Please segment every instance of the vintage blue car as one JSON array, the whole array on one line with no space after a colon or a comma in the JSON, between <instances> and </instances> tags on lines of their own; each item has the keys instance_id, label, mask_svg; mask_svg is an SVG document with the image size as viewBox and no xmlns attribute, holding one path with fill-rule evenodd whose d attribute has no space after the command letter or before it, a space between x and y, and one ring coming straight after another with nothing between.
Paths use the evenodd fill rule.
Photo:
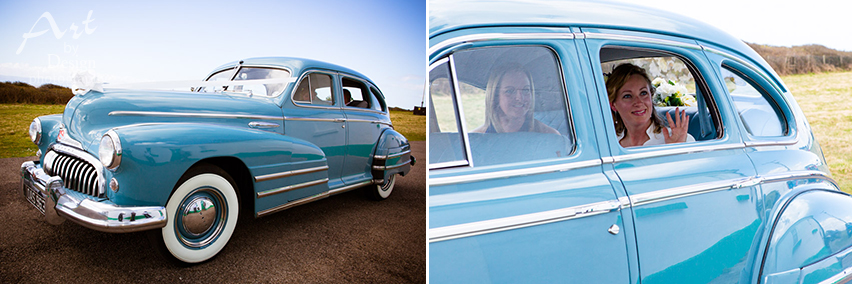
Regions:
<instances>
[{"instance_id":1,"label":"vintage blue car","mask_svg":"<svg viewBox=\"0 0 852 284\"><path fill-rule=\"evenodd\" d=\"M847 282L852 274L852 197L838 189L806 119L789 90L767 63L743 42L711 26L671 13L624 4L563 1L437 1L430 3L429 20L428 219L429 280L433 283L826 283ZM648 134L647 141L655 140L652 126L645 132L630 131L630 126L650 121L657 114L666 128L678 125L694 139L634 147L623 146L627 135ZM624 114L618 101L636 97L653 102ZM636 89L616 78L640 83ZM624 73L632 65L643 72Z\"/></svg>"},{"instance_id":2,"label":"vintage blue car","mask_svg":"<svg viewBox=\"0 0 852 284\"><path fill-rule=\"evenodd\" d=\"M387 199L393 190L396 174L405 175L414 162L407 139L393 129L384 96L373 82L363 75L347 68L317 61L293 58L252 58L226 64L216 69L202 82L188 82L193 91L159 91L112 88L80 92L68 102L63 114L38 117L31 124L29 133L38 150L39 160L21 165L23 195L44 215L47 222L58 224L68 219L91 229L108 232L148 231L156 246L169 258L185 263L203 262L216 255L228 242L240 216L259 217L357 188L363 188L367 195L378 200Z\"/></svg>"}]
</instances>

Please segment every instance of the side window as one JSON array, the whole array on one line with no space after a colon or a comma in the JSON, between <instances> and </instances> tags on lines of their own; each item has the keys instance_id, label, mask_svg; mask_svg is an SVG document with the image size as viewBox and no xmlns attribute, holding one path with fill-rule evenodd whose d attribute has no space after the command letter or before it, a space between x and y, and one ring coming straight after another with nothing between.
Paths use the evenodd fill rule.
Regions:
<instances>
[{"instance_id":1,"label":"side window","mask_svg":"<svg viewBox=\"0 0 852 284\"><path fill-rule=\"evenodd\" d=\"M342 78L343 97L343 101L344 105L350 107L365 108L369 109L371 105L370 94L368 88L362 82L348 78Z\"/></svg>"},{"instance_id":2,"label":"side window","mask_svg":"<svg viewBox=\"0 0 852 284\"><path fill-rule=\"evenodd\" d=\"M722 71L723 78L727 88L733 100L739 116L747 132L753 136L762 137L782 136L786 134L786 129L783 117L780 113L776 105L754 86L753 81L745 79L747 77L727 66L723 66Z\"/></svg>"},{"instance_id":3,"label":"side window","mask_svg":"<svg viewBox=\"0 0 852 284\"><path fill-rule=\"evenodd\" d=\"M329 106L334 104L331 81L331 76L326 74L318 73L312 73L302 79L293 95L293 101L299 103L308 104Z\"/></svg>"},{"instance_id":4,"label":"side window","mask_svg":"<svg viewBox=\"0 0 852 284\"><path fill-rule=\"evenodd\" d=\"M573 149L572 133L568 119L566 96L558 61L552 50L541 46L504 46L470 49L457 52L451 55L454 70L452 70L459 92L454 99L436 96L434 79L430 87L430 98L436 110L453 111L451 103L460 102L460 122L467 137L473 166L483 166L557 158L568 156ZM452 113L444 114L437 113L437 124L441 131L455 131L455 117ZM463 147L463 143L456 143L450 147L456 149ZM430 151L438 150L430 144Z\"/></svg>"},{"instance_id":5,"label":"side window","mask_svg":"<svg viewBox=\"0 0 852 284\"><path fill-rule=\"evenodd\" d=\"M690 142L714 139L722 136L719 115L705 82L685 58L667 52L614 47L601 48L601 68L605 80L606 90L617 139L622 147L646 146Z\"/></svg>"},{"instance_id":6,"label":"side window","mask_svg":"<svg viewBox=\"0 0 852 284\"><path fill-rule=\"evenodd\" d=\"M372 94L371 99L371 109L379 111L384 111L386 108L383 100L383 96L381 94L376 88L372 87L370 89Z\"/></svg>"},{"instance_id":7,"label":"side window","mask_svg":"<svg viewBox=\"0 0 852 284\"><path fill-rule=\"evenodd\" d=\"M459 129L454 89L450 74L449 62L445 59L433 67L429 73L429 128L429 156L428 163L430 168L437 167L467 164L465 158L462 134Z\"/></svg>"}]
</instances>

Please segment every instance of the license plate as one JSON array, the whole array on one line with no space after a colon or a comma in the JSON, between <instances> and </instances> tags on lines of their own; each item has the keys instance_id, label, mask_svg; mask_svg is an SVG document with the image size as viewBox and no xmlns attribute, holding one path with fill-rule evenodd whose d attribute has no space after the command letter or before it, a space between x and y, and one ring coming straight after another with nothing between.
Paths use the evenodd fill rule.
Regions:
<instances>
[{"instance_id":1,"label":"license plate","mask_svg":"<svg viewBox=\"0 0 852 284\"><path fill-rule=\"evenodd\" d=\"M25 183L23 183L24 190L26 198L33 206L43 214L44 214L45 200L41 193L37 189L30 186Z\"/></svg>"}]
</instances>

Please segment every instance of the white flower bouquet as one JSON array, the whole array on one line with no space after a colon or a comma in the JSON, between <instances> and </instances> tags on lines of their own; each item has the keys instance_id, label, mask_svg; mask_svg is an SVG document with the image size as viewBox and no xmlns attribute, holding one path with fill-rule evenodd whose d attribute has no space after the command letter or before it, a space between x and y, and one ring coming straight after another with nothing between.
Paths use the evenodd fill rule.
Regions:
<instances>
[{"instance_id":1,"label":"white flower bouquet","mask_svg":"<svg viewBox=\"0 0 852 284\"><path fill-rule=\"evenodd\" d=\"M687 94L687 88L682 84L677 83L672 80L667 80L657 77L652 82L652 83L656 89L654 96L654 101L657 106L696 106L696 100L694 96Z\"/></svg>"}]
</instances>

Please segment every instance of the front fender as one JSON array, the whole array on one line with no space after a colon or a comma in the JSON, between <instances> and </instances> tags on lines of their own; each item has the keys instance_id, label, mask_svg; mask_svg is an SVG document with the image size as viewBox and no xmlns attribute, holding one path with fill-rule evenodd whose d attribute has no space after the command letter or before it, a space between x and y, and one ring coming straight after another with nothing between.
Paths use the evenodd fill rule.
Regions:
<instances>
[{"instance_id":1,"label":"front fender","mask_svg":"<svg viewBox=\"0 0 852 284\"><path fill-rule=\"evenodd\" d=\"M835 276L845 274L844 270L852 268L852 197L848 194L834 189L827 184L810 186L793 192L779 202L773 213L773 223L766 239L760 270L759 283L819 283Z\"/></svg>"},{"instance_id":2,"label":"front fender","mask_svg":"<svg viewBox=\"0 0 852 284\"><path fill-rule=\"evenodd\" d=\"M391 175L396 174L406 175L410 170L410 167L413 163L414 159L410 154L410 145L407 139L401 134L390 128L383 131L376 145L372 161L372 173L374 179L382 179L387 180Z\"/></svg>"},{"instance_id":3,"label":"front fender","mask_svg":"<svg viewBox=\"0 0 852 284\"><path fill-rule=\"evenodd\" d=\"M220 157L234 157L240 160L250 169L255 169L291 163L313 163L325 165L325 157L321 149L306 141L271 132L217 125L188 123L167 123L165 124L147 124L126 126L112 129L119 135L122 149L121 163L114 173L110 172L120 185L118 193L108 191L110 199L117 204L152 205L164 205L178 180L191 166L202 160Z\"/></svg>"}]
</instances>

